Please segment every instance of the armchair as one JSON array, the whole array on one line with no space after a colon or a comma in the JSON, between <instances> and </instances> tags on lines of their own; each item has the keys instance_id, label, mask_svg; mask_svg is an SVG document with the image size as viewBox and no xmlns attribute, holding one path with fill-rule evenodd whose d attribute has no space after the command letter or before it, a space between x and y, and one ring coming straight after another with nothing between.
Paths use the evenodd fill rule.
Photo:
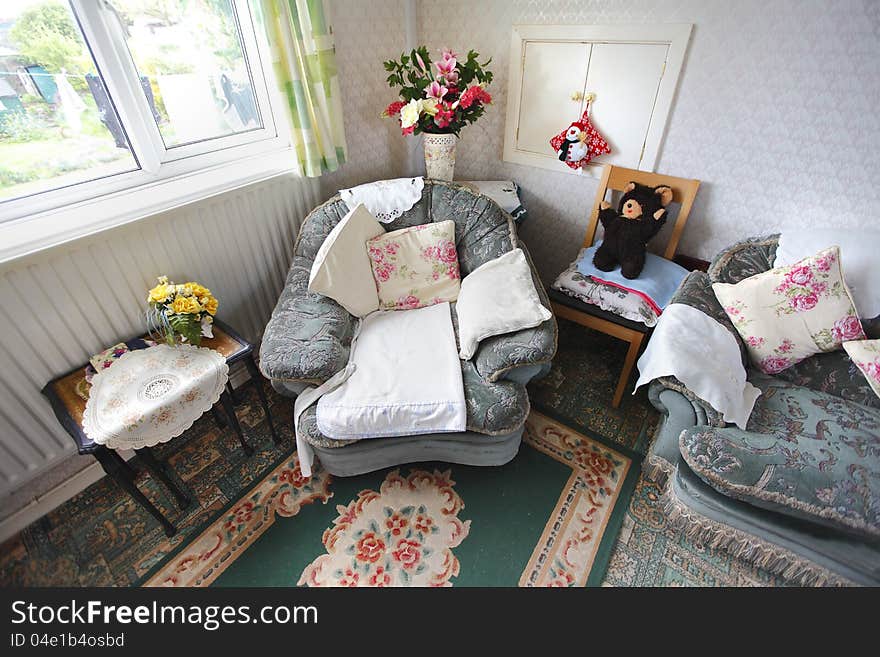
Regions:
<instances>
[{"instance_id":1,"label":"armchair","mask_svg":"<svg viewBox=\"0 0 880 657\"><path fill-rule=\"evenodd\" d=\"M467 431L459 433L382 438L357 441L331 439L318 432L314 406L301 415L298 430L312 446L323 467L336 476L348 476L407 462L436 460L475 465L501 465L516 456L529 406L526 385L532 378L546 374L556 350L557 328L553 317L537 327L484 340L471 361L461 361L467 408ZM293 398L309 386L318 385L346 366L356 319L331 298L308 292L308 279L313 260L323 240L349 210L338 194L311 212L304 221L294 249L295 253L284 287L264 333L260 356L260 369L279 393ZM388 231L435 221L454 220L460 271L463 278L480 265L519 246L530 260L534 283L544 306L551 305L523 244L518 241L513 218L489 198L455 183L426 180L421 201L385 227Z\"/></svg>"}]
</instances>

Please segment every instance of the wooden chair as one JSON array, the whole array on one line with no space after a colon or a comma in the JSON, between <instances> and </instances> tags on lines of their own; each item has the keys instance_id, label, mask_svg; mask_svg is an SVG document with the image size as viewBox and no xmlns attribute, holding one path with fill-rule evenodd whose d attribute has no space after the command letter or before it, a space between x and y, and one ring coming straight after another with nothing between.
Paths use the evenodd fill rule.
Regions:
<instances>
[{"instance_id":1,"label":"wooden chair","mask_svg":"<svg viewBox=\"0 0 880 657\"><path fill-rule=\"evenodd\" d=\"M598 215L601 204L609 190L621 192L630 181L649 186L668 185L673 191L673 202L681 205L663 256L667 259L673 259L700 184L699 180L686 179L614 166L606 165L600 181L583 244L585 248L593 244L599 221ZM643 324L626 319L593 305L584 303L577 299L557 290L550 290L551 304L556 315L628 342L629 346L611 405L618 408L640 350L651 329Z\"/></svg>"}]
</instances>

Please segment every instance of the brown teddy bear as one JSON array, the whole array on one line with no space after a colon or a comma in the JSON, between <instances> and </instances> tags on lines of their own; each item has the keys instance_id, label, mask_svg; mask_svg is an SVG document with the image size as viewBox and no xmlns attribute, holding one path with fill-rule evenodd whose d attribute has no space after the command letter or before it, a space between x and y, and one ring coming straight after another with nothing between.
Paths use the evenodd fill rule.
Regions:
<instances>
[{"instance_id":1,"label":"brown teddy bear","mask_svg":"<svg viewBox=\"0 0 880 657\"><path fill-rule=\"evenodd\" d=\"M673 193L671 188L664 185L652 187L630 182L625 188L619 204L619 209L615 212L610 204L603 201L600 207L599 218L604 228L604 239L594 255L593 264L602 271L612 271L619 263L623 277L630 279L636 279L641 272L645 262L647 242L658 233L666 221L666 206L671 202Z\"/></svg>"}]
</instances>

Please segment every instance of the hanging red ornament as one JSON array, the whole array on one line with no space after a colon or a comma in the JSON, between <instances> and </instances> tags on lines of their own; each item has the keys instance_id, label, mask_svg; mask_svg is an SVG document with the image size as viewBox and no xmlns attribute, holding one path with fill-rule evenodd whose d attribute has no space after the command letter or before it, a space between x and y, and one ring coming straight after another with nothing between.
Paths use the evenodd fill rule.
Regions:
<instances>
[{"instance_id":1,"label":"hanging red ornament","mask_svg":"<svg viewBox=\"0 0 880 657\"><path fill-rule=\"evenodd\" d=\"M605 139L592 124L589 118L590 103L588 103L579 121L573 122L569 126L550 140L550 144L560 160L576 171L598 156L610 153L611 148Z\"/></svg>"}]
</instances>

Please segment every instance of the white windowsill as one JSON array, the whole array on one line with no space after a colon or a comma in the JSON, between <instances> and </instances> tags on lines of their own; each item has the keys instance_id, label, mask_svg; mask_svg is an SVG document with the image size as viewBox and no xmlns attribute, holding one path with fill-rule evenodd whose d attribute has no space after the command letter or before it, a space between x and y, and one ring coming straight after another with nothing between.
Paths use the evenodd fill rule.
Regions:
<instances>
[{"instance_id":1,"label":"white windowsill","mask_svg":"<svg viewBox=\"0 0 880 657\"><path fill-rule=\"evenodd\" d=\"M0 264L163 212L228 191L282 174L296 172L294 149L285 148L266 153L262 153L103 195L99 197L0 224Z\"/></svg>"}]
</instances>

